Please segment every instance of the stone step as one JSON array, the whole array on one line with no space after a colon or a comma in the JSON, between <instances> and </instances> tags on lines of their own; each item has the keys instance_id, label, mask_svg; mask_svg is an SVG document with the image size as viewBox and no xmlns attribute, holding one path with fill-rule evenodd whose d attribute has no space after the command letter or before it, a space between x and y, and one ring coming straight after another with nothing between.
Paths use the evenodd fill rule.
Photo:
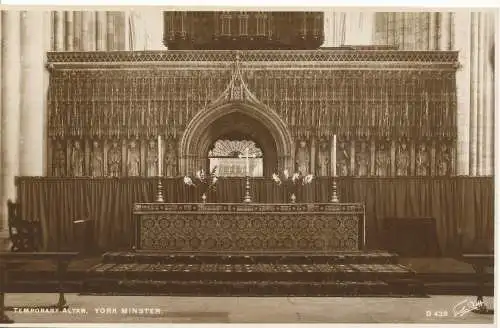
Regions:
<instances>
[{"instance_id":1,"label":"stone step","mask_svg":"<svg viewBox=\"0 0 500 328\"><path fill-rule=\"evenodd\" d=\"M103 279L86 282L82 294L89 294L141 295L212 296L338 296L371 296L416 297L425 296L425 293L416 290L412 287L407 288L403 287L395 289L391 285L381 281L341 281L319 282L275 281L170 281L144 280L129 280L123 281Z\"/></svg>"},{"instance_id":2,"label":"stone step","mask_svg":"<svg viewBox=\"0 0 500 328\"><path fill-rule=\"evenodd\" d=\"M259 253L237 253L233 254L229 253L224 254L204 253L166 253L160 252L156 253L136 251L138 252L108 252L102 255L102 263L130 263L189 264L247 264L264 263L287 264L316 264L327 263L346 264L359 263L382 264L397 264L398 260L398 255L382 251L373 251L365 252L361 251L351 252L307 253L285 253L269 252L265 254Z\"/></svg>"},{"instance_id":3,"label":"stone step","mask_svg":"<svg viewBox=\"0 0 500 328\"><path fill-rule=\"evenodd\" d=\"M415 273L404 266L393 264L139 264L135 263L125 264L117 264L107 263L97 265L90 269L87 274L88 279L106 278L123 280L130 279L172 280L235 281L267 281L271 280L280 281L360 281L371 280L406 279L415 277Z\"/></svg>"}]
</instances>

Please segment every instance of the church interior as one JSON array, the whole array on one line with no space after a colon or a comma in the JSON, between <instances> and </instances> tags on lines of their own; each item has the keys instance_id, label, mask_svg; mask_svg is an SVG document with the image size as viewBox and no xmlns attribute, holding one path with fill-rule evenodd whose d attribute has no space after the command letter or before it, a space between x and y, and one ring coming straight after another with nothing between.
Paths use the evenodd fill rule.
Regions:
<instances>
[{"instance_id":1,"label":"church interior","mask_svg":"<svg viewBox=\"0 0 500 328\"><path fill-rule=\"evenodd\" d=\"M109 297L120 295L179 297L317 297L351 299L418 299L424 309L415 321L438 317L493 323L492 306L494 251L494 177L495 43L498 16L496 10L424 12L319 11L173 11L140 7L123 11L1 10L0 239L1 322L36 320L14 310L9 302L30 303L19 294L60 294L57 304L47 308L62 311L82 302L94 305ZM459 315L453 305L464 297L472 299ZM433 301L450 308L444 312L431 307Z\"/></svg>"}]
</instances>

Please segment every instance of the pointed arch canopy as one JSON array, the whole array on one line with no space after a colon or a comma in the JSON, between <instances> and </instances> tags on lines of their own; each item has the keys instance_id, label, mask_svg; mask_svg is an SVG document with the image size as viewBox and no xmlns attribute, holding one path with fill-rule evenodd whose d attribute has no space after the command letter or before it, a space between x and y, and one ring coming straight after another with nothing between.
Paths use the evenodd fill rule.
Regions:
<instances>
[{"instance_id":1,"label":"pointed arch canopy","mask_svg":"<svg viewBox=\"0 0 500 328\"><path fill-rule=\"evenodd\" d=\"M244 102L231 102L213 109L199 112L191 121L188 125L183 135L179 145L180 171L184 174L188 174L200 167L205 167L207 158L207 145L217 140L202 140L207 136L206 132L220 120L234 113L240 113L252 118L262 124L267 130L274 140L267 140L269 144L273 143L275 147L276 155L277 162L274 166L279 169L292 167L292 155L294 152L294 144L291 135L279 116L275 115L271 112ZM233 127L237 130L237 124ZM266 157L270 154L263 154Z\"/></svg>"},{"instance_id":2,"label":"pointed arch canopy","mask_svg":"<svg viewBox=\"0 0 500 328\"><path fill-rule=\"evenodd\" d=\"M223 118L233 114L243 114L238 117L248 117L265 129L267 133L274 140L262 141L273 145L276 153L271 157L276 159L277 163L272 163L275 169L291 168L293 166L294 142L286 124L276 112L258 100L248 88L242 77L238 56L232 77L227 88L212 104L198 112L192 119L187 126L179 144L179 169L182 174L189 174L197 168L206 166L207 160L207 144L215 142L217 140L202 140L210 135L206 132ZM238 128L236 123L234 129Z\"/></svg>"}]
</instances>

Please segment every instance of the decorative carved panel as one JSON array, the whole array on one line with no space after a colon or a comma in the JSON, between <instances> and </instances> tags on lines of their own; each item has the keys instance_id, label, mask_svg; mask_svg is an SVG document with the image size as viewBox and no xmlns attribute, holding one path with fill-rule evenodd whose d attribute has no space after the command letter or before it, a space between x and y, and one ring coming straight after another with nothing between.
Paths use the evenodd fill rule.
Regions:
<instances>
[{"instance_id":1,"label":"decorative carved panel","mask_svg":"<svg viewBox=\"0 0 500 328\"><path fill-rule=\"evenodd\" d=\"M362 204L338 204L334 207L330 204L299 204L295 205L275 204L262 204L252 207L240 204L170 204L160 208L155 204L136 204L134 209L137 231L136 249L147 250L158 250L174 252L193 251L216 252L256 252L263 251L288 252L305 252L354 251L362 248L363 240L364 209Z\"/></svg>"},{"instance_id":2,"label":"decorative carved panel","mask_svg":"<svg viewBox=\"0 0 500 328\"><path fill-rule=\"evenodd\" d=\"M48 98L49 167L53 176L123 176L132 175L151 176L156 174L154 149L148 144L162 134L165 141L162 175L175 176L179 174L179 160L185 160L196 170L204 160L196 158L196 164L178 157L178 144L189 123L200 110L208 108L224 95L228 85L232 86L226 101L237 103L248 101L248 95L281 118L297 144L295 153L288 154L310 172L320 175L325 173L324 163L329 159L321 149L321 139L331 142L333 134L337 134L337 174L342 175L455 175L454 157L456 152L456 93L455 72L458 62L457 52L404 52L391 50L355 51L318 50L314 51L188 51L97 53L49 53L50 84ZM307 141L307 151L299 156L299 140ZM384 152L380 149L378 140L388 140ZM427 154L418 152L421 143L426 143ZM137 140L136 148L130 150L130 140ZM238 79L234 79L234 67L238 67ZM386 169L385 157L389 158L390 168ZM341 142L347 142L344 154ZM403 139L407 146L401 150ZM388 150L390 154L381 155Z\"/></svg>"}]
</instances>

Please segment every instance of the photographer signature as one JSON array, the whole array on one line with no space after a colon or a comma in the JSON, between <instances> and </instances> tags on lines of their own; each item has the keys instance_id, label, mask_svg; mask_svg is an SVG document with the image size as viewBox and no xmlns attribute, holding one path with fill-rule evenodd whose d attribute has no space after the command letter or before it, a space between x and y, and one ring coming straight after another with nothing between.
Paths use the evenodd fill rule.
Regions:
<instances>
[{"instance_id":1,"label":"photographer signature","mask_svg":"<svg viewBox=\"0 0 500 328\"><path fill-rule=\"evenodd\" d=\"M485 306L485 303L481 301L472 301L465 299L456 304L453 308L454 317L461 317L465 315L467 313Z\"/></svg>"}]
</instances>

